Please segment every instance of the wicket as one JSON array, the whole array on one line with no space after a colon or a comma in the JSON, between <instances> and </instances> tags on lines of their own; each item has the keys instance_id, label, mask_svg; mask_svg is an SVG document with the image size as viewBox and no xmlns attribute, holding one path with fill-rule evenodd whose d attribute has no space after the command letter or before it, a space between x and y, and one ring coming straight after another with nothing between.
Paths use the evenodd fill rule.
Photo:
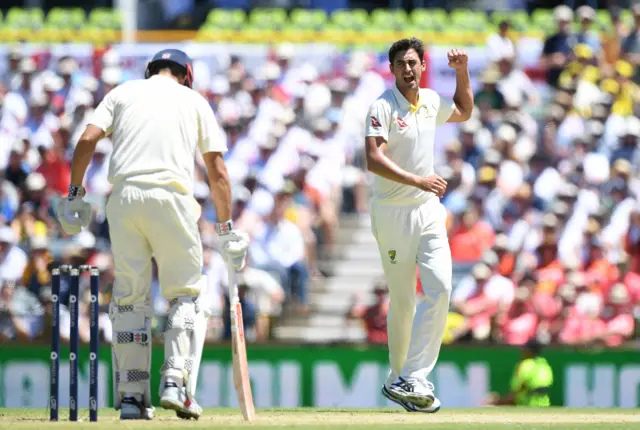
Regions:
<instances>
[{"instance_id":1,"label":"wicket","mask_svg":"<svg viewBox=\"0 0 640 430\"><path fill-rule=\"evenodd\" d=\"M80 274L84 272L90 272L90 292L91 296L90 311L90 379L89 398L90 422L96 422L98 417L98 371L99 325L98 319L99 269L86 265L75 267L68 265L62 265L52 270L52 324L50 386L50 421L58 421L59 409L59 366L60 344L60 310L59 303L61 275L69 273L69 297L70 329L70 353L69 360L70 366L69 391L69 421L78 421L78 371L79 339L79 284Z\"/></svg>"}]
</instances>

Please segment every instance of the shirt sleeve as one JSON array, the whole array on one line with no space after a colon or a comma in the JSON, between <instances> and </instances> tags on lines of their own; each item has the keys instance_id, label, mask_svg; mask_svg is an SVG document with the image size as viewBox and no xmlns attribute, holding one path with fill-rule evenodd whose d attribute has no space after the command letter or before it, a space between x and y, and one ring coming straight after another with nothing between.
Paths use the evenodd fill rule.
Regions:
<instances>
[{"instance_id":1,"label":"shirt sleeve","mask_svg":"<svg viewBox=\"0 0 640 430\"><path fill-rule=\"evenodd\" d=\"M390 123L391 119L391 108L388 102L383 99L377 99L371 106L367 114L365 130L366 130L365 136L370 137L381 137L388 141Z\"/></svg>"},{"instance_id":2,"label":"shirt sleeve","mask_svg":"<svg viewBox=\"0 0 640 430\"><path fill-rule=\"evenodd\" d=\"M210 152L217 152L226 153L228 149L226 144L226 140L211 108L204 98L200 98L200 103L198 103L198 124L199 128L198 139L198 145L201 152L203 154Z\"/></svg>"},{"instance_id":3,"label":"shirt sleeve","mask_svg":"<svg viewBox=\"0 0 640 430\"><path fill-rule=\"evenodd\" d=\"M94 125L104 131L106 135L110 135L112 133L114 120L115 110L117 99L118 87L108 93L96 109L89 123Z\"/></svg>"},{"instance_id":4,"label":"shirt sleeve","mask_svg":"<svg viewBox=\"0 0 640 430\"><path fill-rule=\"evenodd\" d=\"M452 99L438 95L439 99L439 106L436 118L436 125L440 126L446 123L449 119L456 108L455 104Z\"/></svg>"}]
</instances>

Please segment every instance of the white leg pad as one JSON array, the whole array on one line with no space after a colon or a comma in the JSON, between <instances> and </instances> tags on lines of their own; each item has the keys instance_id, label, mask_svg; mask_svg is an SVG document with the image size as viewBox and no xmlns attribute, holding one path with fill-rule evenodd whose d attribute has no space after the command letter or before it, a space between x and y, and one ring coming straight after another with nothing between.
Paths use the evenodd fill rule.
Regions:
<instances>
[{"instance_id":1,"label":"white leg pad","mask_svg":"<svg viewBox=\"0 0 640 430\"><path fill-rule=\"evenodd\" d=\"M160 389L162 393L165 379L169 377L182 381L184 386L188 384L189 374L193 368L192 352L195 326L200 309L196 298L190 297L174 299L170 302L171 306L168 317L166 330L164 334L165 354L165 360L162 370L162 379Z\"/></svg>"},{"instance_id":2,"label":"white leg pad","mask_svg":"<svg viewBox=\"0 0 640 430\"><path fill-rule=\"evenodd\" d=\"M207 309L199 312L196 317L196 322L194 328L192 347L192 368L190 372L186 391L191 398L194 398L197 386L198 376L206 335L207 327L207 322L211 312Z\"/></svg>"},{"instance_id":3,"label":"white leg pad","mask_svg":"<svg viewBox=\"0 0 640 430\"><path fill-rule=\"evenodd\" d=\"M150 384L151 352L151 333L149 311L146 306L136 307L132 305L122 306L112 303L110 307L110 317L113 326L112 353L114 392L114 407L119 410L122 396L126 392L142 394L146 406L151 407Z\"/></svg>"}]
</instances>

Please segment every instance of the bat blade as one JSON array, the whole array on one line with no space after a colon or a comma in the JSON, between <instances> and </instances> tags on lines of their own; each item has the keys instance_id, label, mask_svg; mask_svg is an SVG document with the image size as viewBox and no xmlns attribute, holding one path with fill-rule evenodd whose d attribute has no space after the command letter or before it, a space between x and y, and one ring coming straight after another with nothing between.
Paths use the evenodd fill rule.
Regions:
<instances>
[{"instance_id":1,"label":"bat blade","mask_svg":"<svg viewBox=\"0 0 640 430\"><path fill-rule=\"evenodd\" d=\"M252 421L255 417L255 411L248 369L248 362L247 358L241 305L239 302L231 303L232 333L232 354L233 376L234 383L240 408L245 421Z\"/></svg>"}]
</instances>

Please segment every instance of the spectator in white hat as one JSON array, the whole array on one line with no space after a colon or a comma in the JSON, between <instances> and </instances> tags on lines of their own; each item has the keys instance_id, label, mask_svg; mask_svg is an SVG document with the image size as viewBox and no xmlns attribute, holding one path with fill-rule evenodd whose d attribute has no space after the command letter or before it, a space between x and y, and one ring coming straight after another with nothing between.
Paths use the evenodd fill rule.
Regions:
<instances>
[{"instance_id":1,"label":"spectator in white hat","mask_svg":"<svg viewBox=\"0 0 640 430\"><path fill-rule=\"evenodd\" d=\"M5 88L10 89L16 88L16 85L19 85L20 79L21 79L19 70L19 66L20 62L23 57L22 53L22 49L19 45L15 45L10 47L7 54L7 69L4 74L0 76L0 84L4 86Z\"/></svg>"},{"instance_id":2,"label":"spectator in white hat","mask_svg":"<svg viewBox=\"0 0 640 430\"><path fill-rule=\"evenodd\" d=\"M540 103L540 97L538 91L533 83L523 70L515 66L516 57L511 54L505 54L497 60L498 67L502 77L497 81L497 89L504 95L519 93L525 98L528 104L535 106Z\"/></svg>"},{"instance_id":3,"label":"spectator in white hat","mask_svg":"<svg viewBox=\"0 0 640 430\"><path fill-rule=\"evenodd\" d=\"M28 100L31 94L31 86L36 74L37 70L37 66L34 60L30 57L23 57L20 61L18 68L20 75L20 79L19 84L16 80L16 85L11 89L18 93L26 100Z\"/></svg>"},{"instance_id":4,"label":"spectator in white hat","mask_svg":"<svg viewBox=\"0 0 640 430\"><path fill-rule=\"evenodd\" d=\"M594 31L592 28L596 18L596 12L591 6L583 5L577 9L577 15L580 21L580 31L576 34L578 43L589 45L593 50L594 54L598 57L602 57L602 45L599 32Z\"/></svg>"},{"instance_id":5,"label":"spectator in white hat","mask_svg":"<svg viewBox=\"0 0 640 430\"><path fill-rule=\"evenodd\" d=\"M64 82L63 88L57 92L66 100L72 90L73 86L73 78L74 74L78 71L78 65L75 59L69 56L65 56L60 58L57 69L58 69L58 73L62 78Z\"/></svg>"}]
</instances>

